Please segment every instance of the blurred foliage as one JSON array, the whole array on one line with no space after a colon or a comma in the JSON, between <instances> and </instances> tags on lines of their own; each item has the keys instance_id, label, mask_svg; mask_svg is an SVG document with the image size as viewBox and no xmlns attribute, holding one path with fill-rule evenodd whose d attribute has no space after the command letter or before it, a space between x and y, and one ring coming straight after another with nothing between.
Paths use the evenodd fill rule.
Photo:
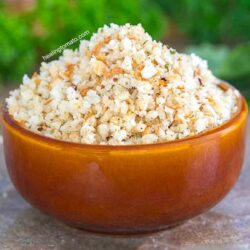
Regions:
<instances>
[{"instance_id":1,"label":"blurred foliage","mask_svg":"<svg viewBox=\"0 0 250 250\"><path fill-rule=\"evenodd\" d=\"M16 14L8 13L6 7L0 2L0 50L1 54L0 61L0 85L9 81L21 81L21 76L25 73L33 71L35 66L42 60L42 56L57 48L86 31L90 31L90 35L103 25L111 23L123 24L129 22L133 24L142 23L144 27L154 38L158 39L162 38L166 27L166 19L159 6L155 4L152 0L133 0L119 1L97 0L38 0L32 11ZM79 42L69 47L75 48L79 46Z\"/></svg>"},{"instance_id":2,"label":"blurred foliage","mask_svg":"<svg viewBox=\"0 0 250 250\"><path fill-rule=\"evenodd\" d=\"M222 77L228 79L233 80L250 76L250 43L249 43L238 46L232 50L230 52L221 66L220 72L219 72Z\"/></svg>"},{"instance_id":3,"label":"blurred foliage","mask_svg":"<svg viewBox=\"0 0 250 250\"><path fill-rule=\"evenodd\" d=\"M234 43L248 41L250 38L250 0L201 0L203 1L195 0L179 0L175 1L169 0L156 0L163 8L180 30L186 34L192 43L200 43L204 41L214 43L226 43L224 42Z\"/></svg>"},{"instance_id":4,"label":"blurred foliage","mask_svg":"<svg viewBox=\"0 0 250 250\"><path fill-rule=\"evenodd\" d=\"M7 14L3 12L0 12L0 67L0 82L5 81L10 79L16 81L21 78L23 74L29 72L33 67L35 63L36 55L35 50L30 33L28 28L23 21L15 17L11 17Z\"/></svg>"}]
</instances>

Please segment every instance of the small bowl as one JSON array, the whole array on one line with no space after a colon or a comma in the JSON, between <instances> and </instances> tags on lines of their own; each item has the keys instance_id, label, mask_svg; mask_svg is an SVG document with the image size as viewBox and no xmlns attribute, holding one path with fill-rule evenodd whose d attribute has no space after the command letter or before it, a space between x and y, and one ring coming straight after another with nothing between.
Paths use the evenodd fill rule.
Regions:
<instances>
[{"instance_id":1,"label":"small bowl","mask_svg":"<svg viewBox=\"0 0 250 250\"><path fill-rule=\"evenodd\" d=\"M197 215L211 208L217 203L228 193L235 183L239 175L243 162L245 145L247 116L248 110L246 102L243 97L239 97L239 110L228 122L217 128L196 136L176 141L146 145L115 146L78 144L49 138L36 134L22 127L9 115L7 110L3 107L2 116L5 159L12 182L23 197L33 206L47 214L73 226L94 232L125 234L150 232L167 228Z\"/></svg>"}]
</instances>

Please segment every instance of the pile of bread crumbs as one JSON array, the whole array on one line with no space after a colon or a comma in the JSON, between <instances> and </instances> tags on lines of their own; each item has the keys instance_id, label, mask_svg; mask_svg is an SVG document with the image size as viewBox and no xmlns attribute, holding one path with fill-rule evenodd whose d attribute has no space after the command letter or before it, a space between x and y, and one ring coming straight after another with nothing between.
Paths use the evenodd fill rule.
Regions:
<instances>
[{"instance_id":1,"label":"pile of bread crumbs","mask_svg":"<svg viewBox=\"0 0 250 250\"><path fill-rule=\"evenodd\" d=\"M81 41L79 49L75 51L67 49L59 59L47 63L42 62L39 73L34 73L30 79L26 74L19 89L12 91L6 100L8 111L20 125L34 132L45 136L67 141L90 144L109 144L113 145L130 144L147 144L166 141L171 141L195 135L219 126L231 118L237 109L238 92L227 87L211 73L205 61L193 54L189 55L178 53L168 46L153 40L151 36L145 32L141 25L134 26L129 24L122 26L112 24L99 29L91 38L90 41L85 40Z\"/></svg>"}]
</instances>

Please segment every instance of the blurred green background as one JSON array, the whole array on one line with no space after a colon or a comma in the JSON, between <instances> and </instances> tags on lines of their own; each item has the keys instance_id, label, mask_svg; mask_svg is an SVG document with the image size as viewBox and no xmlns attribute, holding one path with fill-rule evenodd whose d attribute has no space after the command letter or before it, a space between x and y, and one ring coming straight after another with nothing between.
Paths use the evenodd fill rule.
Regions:
<instances>
[{"instance_id":1,"label":"blurred green background","mask_svg":"<svg viewBox=\"0 0 250 250\"><path fill-rule=\"evenodd\" d=\"M237 87L250 99L250 0L154 0L128 0L124 1L92 0L1 0L0 5L0 87L5 88L9 85L21 83L22 75L26 73L31 74L39 65L43 56L87 30L91 33L96 31L98 27L111 23L123 24L127 22L134 24L142 23L145 28L155 39L159 39L181 51L189 53L194 52L208 60L210 68L220 78L228 81ZM80 43L76 43L69 48L76 48ZM57 53L51 60L58 57Z\"/></svg>"}]
</instances>

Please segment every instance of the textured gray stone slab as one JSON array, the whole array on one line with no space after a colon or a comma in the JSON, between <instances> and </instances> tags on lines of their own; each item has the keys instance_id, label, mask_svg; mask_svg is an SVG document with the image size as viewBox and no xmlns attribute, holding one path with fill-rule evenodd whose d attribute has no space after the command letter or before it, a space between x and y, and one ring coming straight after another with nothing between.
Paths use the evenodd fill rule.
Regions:
<instances>
[{"instance_id":1,"label":"textured gray stone slab","mask_svg":"<svg viewBox=\"0 0 250 250\"><path fill-rule=\"evenodd\" d=\"M149 235L126 237L97 235L71 228L43 214L29 206L19 195L14 189L8 178L4 162L2 145L0 142L0 250L82 250L128 250L132 249L141 250L174 250L178 249L189 250L241 250L250 249L250 142L249 136L245 165L240 178L237 184L227 197L214 208L208 212L201 215L177 227L164 231Z\"/></svg>"}]
</instances>

